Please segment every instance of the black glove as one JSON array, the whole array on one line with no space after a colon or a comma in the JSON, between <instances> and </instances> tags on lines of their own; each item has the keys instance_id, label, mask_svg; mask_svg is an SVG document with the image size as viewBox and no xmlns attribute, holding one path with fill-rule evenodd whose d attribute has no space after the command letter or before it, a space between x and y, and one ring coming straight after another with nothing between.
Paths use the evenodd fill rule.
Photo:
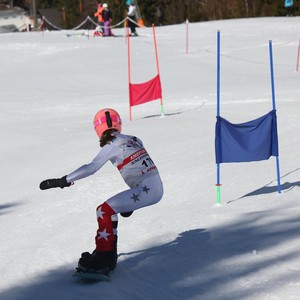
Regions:
<instances>
[{"instance_id":1,"label":"black glove","mask_svg":"<svg viewBox=\"0 0 300 300\"><path fill-rule=\"evenodd\" d=\"M45 190L47 189L60 187L61 188L68 187L73 183L68 183L66 179L67 176L65 176L59 179L49 179L45 180L40 183L40 188L41 190Z\"/></svg>"}]
</instances>

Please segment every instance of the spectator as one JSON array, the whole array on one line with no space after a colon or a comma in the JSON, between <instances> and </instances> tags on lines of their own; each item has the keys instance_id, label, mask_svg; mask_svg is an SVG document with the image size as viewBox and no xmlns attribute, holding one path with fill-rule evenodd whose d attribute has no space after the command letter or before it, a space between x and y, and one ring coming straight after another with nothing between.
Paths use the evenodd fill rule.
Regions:
<instances>
[{"instance_id":1,"label":"spectator","mask_svg":"<svg viewBox=\"0 0 300 300\"><path fill-rule=\"evenodd\" d=\"M293 0L285 0L285 4L284 5L287 11L287 16L293 16Z\"/></svg>"},{"instance_id":2,"label":"spectator","mask_svg":"<svg viewBox=\"0 0 300 300\"><path fill-rule=\"evenodd\" d=\"M102 15L103 7L101 3L99 2L97 7L97 11L98 12L94 13L95 18L96 16L98 20L99 30L101 33L102 35L103 33L103 31L104 23Z\"/></svg>"},{"instance_id":3,"label":"spectator","mask_svg":"<svg viewBox=\"0 0 300 300\"><path fill-rule=\"evenodd\" d=\"M136 31L136 26L137 28L136 21L136 16L135 18L136 11L136 7L133 1L132 0L128 0L126 1L127 11L127 15L129 18L127 21L128 26L130 29L130 35L132 36L136 36L138 35Z\"/></svg>"},{"instance_id":4,"label":"spectator","mask_svg":"<svg viewBox=\"0 0 300 300\"><path fill-rule=\"evenodd\" d=\"M110 10L108 9L108 5L107 3L103 3L102 8L103 6L102 16L104 23L104 32L103 36L111 36L113 35L111 29L112 14Z\"/></svg>"}]
</instances>

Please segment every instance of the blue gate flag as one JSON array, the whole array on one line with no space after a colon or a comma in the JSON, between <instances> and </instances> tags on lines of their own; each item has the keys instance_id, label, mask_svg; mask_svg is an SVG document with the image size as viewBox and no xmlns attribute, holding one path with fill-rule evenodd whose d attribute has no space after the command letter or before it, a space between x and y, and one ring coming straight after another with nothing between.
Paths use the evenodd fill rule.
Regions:
<instances>
[{"instance_id":1,"label":"blue gate flag","mask_svg":"<svg viewBox=\"0 0 300 300\"><path fill-rule=\"evenodd\" d=\"M225 119L217 115L215 142L216 163L243 162L266 160L271 156L278 156L278 146L277 123L276 110L274 110L259 118L245 123L237 124L232 124Z\"/></svg>"}]
</instances>

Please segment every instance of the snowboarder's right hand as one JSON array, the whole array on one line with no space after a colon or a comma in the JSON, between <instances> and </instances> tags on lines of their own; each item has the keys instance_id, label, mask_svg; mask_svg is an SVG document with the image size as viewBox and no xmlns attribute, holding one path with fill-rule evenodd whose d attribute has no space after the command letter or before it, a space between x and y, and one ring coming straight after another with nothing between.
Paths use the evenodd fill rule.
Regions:
<instances>
[{"instance_id":1,"label":"snowboarder's right hand","mask_svg":"<svg viewBox=\"0 0 300 300\"><path fill-rule=\"evenodd\" d=\"M45 180L40 183L40 188L41 190L45 190L47 189L60 187L61 188L68 187L73 183L68 183L66 179L67 176L65 176L59 179L49 179Z\"/></svg>"}]
</instances>

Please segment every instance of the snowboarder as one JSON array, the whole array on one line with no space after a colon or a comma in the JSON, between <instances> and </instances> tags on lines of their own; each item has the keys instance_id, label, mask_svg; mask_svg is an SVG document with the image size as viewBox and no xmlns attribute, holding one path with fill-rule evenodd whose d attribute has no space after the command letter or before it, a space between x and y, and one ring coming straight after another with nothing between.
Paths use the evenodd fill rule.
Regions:
<instances>
[{"instance_id":1,"label":"snowboarder","mask_svg":"<svg viewBox=\"0 0 300 300\"><path fill-rule=\"evenodd\" d=\"M163 195L163 185L158 171L156 166L145 149L141 140L134 136L122 134L122 123L119 114L113 109L108 108L98 111L94 118L94 127L97 134L100 139L100 144L101 150L91 162L80 167L64 177L57 179L49 179L45 180L40 183L40 189L44 190L58 187L62 188L71 186L76 181L82 179L95 173L109 160L117 167L120 172L122 177L130 188L110 198L97 207L96 211L97 215L98 228L97 233L95 238L96 248L92 253L86 252L82 253L78 263L78 270L85 272L100 272L103 270L111 270L115 269L117 261L117 225L119 212L124 217L130 216L134 210L147 206L152 205L160 201Z\"/></svg>"}]
</instances>

